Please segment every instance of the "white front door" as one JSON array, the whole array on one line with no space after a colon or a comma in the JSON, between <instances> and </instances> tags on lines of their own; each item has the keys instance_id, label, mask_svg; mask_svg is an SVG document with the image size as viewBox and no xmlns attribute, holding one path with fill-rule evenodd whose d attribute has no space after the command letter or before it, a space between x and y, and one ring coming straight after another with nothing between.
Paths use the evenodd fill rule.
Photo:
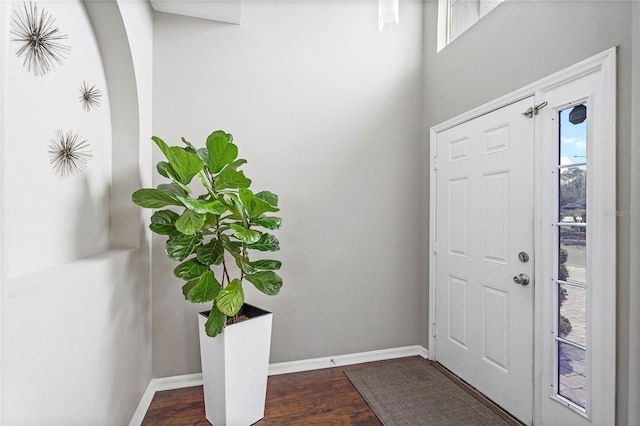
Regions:
<instances>
[{"instance_id":1,"label":"white front door","mask_svg":"<svg viewBox=\"0 0 640 426\"><path fill-rule=\"evenodd\" d=\"M533 422L533 380L534 222L534 179L534 120L522 114L535 103L530 97L436 134L435 173L436 184L435 271L435 359L527 425Z\"/></svg>"}]
</instances>

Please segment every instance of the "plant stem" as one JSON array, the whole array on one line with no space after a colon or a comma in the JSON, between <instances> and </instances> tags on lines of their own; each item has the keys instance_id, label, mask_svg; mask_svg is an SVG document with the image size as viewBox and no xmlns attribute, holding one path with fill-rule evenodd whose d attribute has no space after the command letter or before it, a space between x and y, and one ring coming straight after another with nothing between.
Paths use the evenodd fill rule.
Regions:
<instances>
[{"instance_id":1,"label":"plant stem","mask_svg":"<svg viewBox=\"0 0 640 426\"><path fill-rule=\"evenodd\" d=\"M247 257L247 250L246 245L243 241L242 246L242 256L243 262ZM241 268L241 272L240 279L242 281L244 277L245 273L243 268Z\"/></svg>"},{"instance_id":2,"label":"plant stem","mask_svg":"<svg viewBox=\"0 0 640 426\"><path fill-rule=\"evenodd\" d=\"M230 282L230 279L228 271L226 265L226 261L223 255L222 265L223 267L223 282L224 280L225 275L228 283Z\"/></svg>"}]
</instances>

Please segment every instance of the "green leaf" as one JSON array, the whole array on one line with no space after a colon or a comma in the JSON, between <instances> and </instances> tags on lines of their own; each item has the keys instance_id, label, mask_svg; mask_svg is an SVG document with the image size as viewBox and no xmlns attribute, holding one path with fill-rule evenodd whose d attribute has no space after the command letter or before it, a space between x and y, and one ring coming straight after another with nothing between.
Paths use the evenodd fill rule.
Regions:
<instances>
[{"instance_id":1,"label":"green leaf","mask_svg":"<svg viewBox=\"0 0 640 426\"><path fill-rule=\"evenodd\" d=\"M206 145L209 159L208 168L212 174L218 174L226 165L235 160L238 154L238 147L232 143L232 136L223 131L215 131L207 138Z\"/></svg>"},{"instance_id":2,"label":"green leaf","mask_svg":"<svg viewBox=\"0 0 640 426\"><path fill-rule=\"evenodd\" d=\"M188 147L184 149L193 154L197 154L197 150L193 144L192 144L183 137L181 137L181 141Z\"/></svg>"},{"instance_id":3,"label":"green leaf","mask_svg":"<svg viewBox=\"0 0 640 426\"><path fill-rule=\"evenodd\" d=\"M247 160L243 159L239 159L234 161L233 161L226 166L227 169L236 169L242 165L247 163Z\"/></svg>"},{"instance_id":4,"label":"green leaf","mask_svg":"<svg viewBox=\"0 0 640 426\"><path fill-rule=\"evenodd\" d=\"M253 225L260 226L272 230L279 229L281 225L282 219L278 217L272 217L262 216L252 220L251 223Z\"/></svg>"},{"instance_id":5,"label":"green leaf","mask_svg":"<svg viewBox=\"0 0 640 426\"><path fill-rule=\"evenodd\" d=\"M243 257L242 250L243 252L243 243L239 241L231 241L229 236L223 234L220 238L223 244L223 246L227 253L231 254L234 258L240 269L243 262L247 261L246 257Z\"/></svg>"},{"instance_id":6,"label":"green leaf","mask_svg":"<svg viewBox=\"0 0 640 426\"><path fill-rule=\"evenodd\" d=\"M239 194L240 198L248 213L250 218L256 218L264 213L269 212L275 212L280 210L276 207L274 207L267 202L257 197L253 192L246 188L239 189Z\"/></svg>"},{"instance_id":7,"label":"green leaf","mask_svg":"<svg viewBox=\"0 0 640 426\"><path fill-rule=\"evenodd\" d=\"M157 189L147 188L136 190L132 195L132 201L139 206L146 208L158 208L170 205L181 205L178 200Z\"/></svg>"},{"instance_id":8,"label":"green leaf","mask_svg":"<svg viewBox=\"0 0 640 426\"><path fill-rule=\"evenodd\" d=\"M171 162L171 155L169 146L161 139L159 137L153 136L152 139L161 150L168 161Z\"/></svg>"},{"instance_id":9,"label":"green leaf","mask_svg":"<svg viewBox=\"0 0 640 426\"><path fill-rule=\"evenodd\" d=\"M235 253L233 252L240 253L241 253L242 249L242 243L237 241L234 241L230 240L229 236L224 234L220 236L220 237L225 249L230 252Z\"/></svg>"},{"instance_id":10,"label":"green leaf","mask_svg":"<svg viewBox=\"0 0 640 426\"><path fill-rule=\"evenodd\" d=\"M156 168L159 174L164 177L167 178L171 179L170 176L169 171L171 171L175 177L175 174L171 168L171 167L168 162L161 161L157 163Z\"/></svg>"},{"instance_id":11,"label":"green leaf","mask_svg":"<svg viewBox=\"0 0 640 426\"><path fill-rule=\"evenodd\" d=\"M249 262L248 263L248 259L239 263L239 268L246 274L254 274L262 270L279 270L281 267L281 262L276 260L268 260L268 259Z\"/></svg>"},{"instance_id":12,"label":"green leaf","mask_svg":"<svg viewBox=\"0 0 640 426\"><path fill-rule=\"evenodd\" d=\"M233 169L225 169L219 173L215 179L215 190L232 189L247 188L251 185L251 180L246 177L242 171L238 171Z\"/></svg>"},{"instance_id":13,"label":"green leaf","mask_svg":"<svg viewBox=\"0 0 640 426\"><path fill-rule=\"evenodd\" d=\"M212 337L216 336L222 332L225 326L227 317L217 309L214 305L205 324L205 331L208 336Z\"/></svg>"},{"instance_id":14,"label":"green leaf","mask_svg":"<svg viewBox=\"0 0 640 426\"><path fill-rule=\"evenodd\" d=\"M195 154L189 152L185 149L181 147L171 147L170 150L171 157L169 162L176 174L180 182L186 185L191 181L193 177L201 171L204 166L204 162Z\"/></svg>"},{"instance_id":15,"label":"green leaf","mask_svg":"<svg viewBox=\"0 0 640 426\"><path fill-rule=\"evenodd\" d=\"M204 163L208 168L209 158L208 150L205 148L201 148L197 150L197 154L203 161Z\"/></svg>"},{"instance_id":16,"label":"green leaf","mask_svg":"<svg viewBox=\"0 0 640 426\"><path fill-rule=\"evenodd\" d=\"M231 281L227 286L220 291L216 298L216 304L219 311L228 316L233 316L238 313L244 302L244 294L240 280L236 278Z\"/></svg>"},{"instance_id":17,"label":"green leaf","mask_svg":"<svg viewBox=\"0 0 640 426\"><path fill-rule=\"evenodd\" d=\"M165 250L168 257L175 260L182 261L188 257L202 241L202 236L198 234L192 235L185 235L179 234L169 238L166 243Z\"/></svg>"},{"instance_id":18,"label":"green leaf","mask_svg":"<svg viewBox=\"0 0 640 426\"><path fill-rule=\"evenodd\" d=\"M248 262L246 258L244 259L240 257L239 257L234 260L236 260L236 264L241 271L242 271L244 275L256 273L260 271L251 266Z\"/></svg>"},{"instance_id":19,"label":"green leaf","mask_svg":"<svg viewBox=\"0 0 640 426\"><path fill-rule=\"evenodd\" d=\"M182 202L187 208L195 212L200 214L204 214L209 213L219 215L226 211L226 208L224 204L217 200L206 200L194 199L190 197L180 196L175 197Z\"/></svg>"},{"instance_id":20,"label":"green leaf","mask_svg":"<svg viewBox=\"0 0 640 426\"><path fill-rule=\"evenodd\" d=\"M186 295L187 299L188 300L194 303L203 303L212 301L218 297L221 292L222 288L220 284L216 279L212 272L208 271L202 275L196 280L194 285L190 287Z\"/></svg>"},{"instance_id":21,"label":"green leaf","mask_svg":"<svg viewBox=\"0 0 640 426\"><path fill-rule=\"evenodd\" d=\"M219 265L222 261L224 253L223 243L220 240L214 239L209 242L209 243L199 246L196 251L196 256L199 262L205 265L213 265L211 264Z\"/></svg>"},{"instance_id":22,"label":"green leaf","mask_svg":"<svg viewBox=\"0 0 640 426\"><path fill-rule=\"evenodd\" d=\"M166 194L175 198L178 198L178 196L185 196L187 193L182 186L174 182L167 184L162 184L158 185L157 189L162 192Z\"/></svg>"},{"instance_id":23,"label":"green leaf","mask_svg":"<svg viewBox=\"0 0 640 426\"><path fill-rule=\"evenodd\" d=\"M213 214L207 213L204 227L207 228L215 227L218 222L218 216Z\"/></svg>"},{"instance_id":24,"label":"green leaf","mask_svg":"<svg viewBox=\"0 0 640 426\"><path fill-rule=\"evenodd\" d=\"M191 193L190 189L184 184L180 181L175 171L169 163L160 161L157 165L157 170L159 174L173 181L177 185L183 189L185 193Z\"/></svg>"},{"instance_id":25,"label":"green leaf","mask_svg":"<svg viewBox=\"0 0 640 426\"><path fill-rule=\"evenodd\" d=\"M173 271L175 276L184 280L192 280L197 278L209 270L207 266L201 263L195 258L192 258L178 265Z\"/></svg>"},{"instance_id":26,"label":"green leaf","mask_svg":"<svg viewBox=\"0 0 640 426\"><path fill-rule=\"evenodd\" d=\"M206 216L187 209L182 214L177 220L175 224L177 230L186 235L192 235L201 230L205 222Z\"/></svg>"},{"instance_id":27,"label":"green leaf","mask_svg":"<svg viewBox=\"0 0 640 426\"><path fill-rule=\"evenodd\" d=\"M257 198L261 199L269 204L274 207L278 207L278 197L276 194L269 191L262 191L256 194L255 194Z\"/></svg>"},{"instance_id":28,"label":"green leaf","mask_svg":"<svg viewBox=\"0 0 640 426\"><path fill-rule=\"evenodd\" d=\"M176 147L170 147L161 139L154 136L152 138L164 154L174 172L173 174L176 179L173 178L166 165L160 166L161 162L157 166L160 174L185 185L189 183L193 177L204 167L204 162L194 153L188 151L194 149L188 146L188 148Z\"/></svg>"},{"instance_id":29,"label":"green leaf","mask_svg":"<svg viewBox=\"0 0 640 426\"><path fill-rule=\"evenodd\" d=\"M151 223L149 227L152 231L158 234L163 235L174 235L178 232L175 227L175 223L179 216L178 214L170 210L159 210L154 213L151 218Z\"/></svg>"},{"instance_id":30,"label":"green leaf","mask_svg":"<svg viewBox=\"0 0 640 426\"><path fill-rule=\"evenodd\" d=\"M185 300L189 300L188 295L192 288L196 285L198 281L197 279L194 279L189 281L182 286L182 291L183 295L185 298Z\"/></svg>"},{"instance_id":31,"label":"green leaf","mask_svg":"<svg viewBox=\"0 0 640 426\"><path fill-rule=\"evenodd\" d=\"M256 269L263 270L279 270L281 267L282 263L279 261L275 260L263 259L264 260L260 260L249 262L250 263L248 264Z\"/></svg>"},{"instance_id":32,"label":"green leaf","mask_svg":"<svg viewBox=\"0 0 640 426\"><path fill-rule=\"evenodd\" d=\"M168 162L161 161L160 163L159 161L156 167L159 174L163 176L176 182L178 181L178 178L175 172L171 166Z\"/></svg>"},{"instance_id":33,"label":"green leaf","mask_svg":"<svg viewBox=\"0 0 640 426\"><path fill-rule=\"evenodd\" d=\"M236 194L232 193L226 193L222 195L222 199L228 211L232 213L231 217L237 220L239 220L248 225L247 220L245 216L245 210L240 199Z\"/></svg>"},{"instance_id":34,"label":"green leaf","mask_svg":"<svg viewBox=\"0 0 640 426\"><path fill-rule=\"evenodd\" d=\"M249 245L249 248L261 251L279 251L279 242L276 237L270 234L264 233L257 242Z\"/></svg>"},{"instance_id":35,"label":"green leaf","mask_svg":"<svg viewBox=\"0 0 640 426\"><path fill-rule=\"evenodd\" d=\"M249 274L244 277L255 286L259 290L264 293L268 295L274 295L278 294L282 285L282 279L275 272L271 271L263 271L253 274Z\"/></svg>"},{"instance_id":36,"label":"green leaf","mask_svg":"<svg viewBox=\"0 0 640 426\"><path fill-rule=\"evenodd\" d=\"M248 229L238 224L231 224L230 227L234 236L240 240L248 244L256 243L260 238L261 234L260 232Z\"/></svg>"}]
</instances>

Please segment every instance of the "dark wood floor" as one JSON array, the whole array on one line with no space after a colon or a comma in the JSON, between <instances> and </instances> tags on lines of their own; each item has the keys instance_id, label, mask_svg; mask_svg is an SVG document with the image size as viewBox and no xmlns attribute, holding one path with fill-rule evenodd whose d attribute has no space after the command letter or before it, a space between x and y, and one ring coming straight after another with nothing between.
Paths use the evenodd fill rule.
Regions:
<instances>
[{"instance_id":1,"label":"dark wood floor","mask_svg":"<svg viewBox=\"0 0 640 426\"><path fill-rule=\"evenodd\" d=\"M372 426L381 425L377 418L345 375L344 371L376 365L368 363L298 373L270 376L268 380L265 417L255 425L261 426L274 425L332 425L336 426L361 425ZM143 421L142 426L211 426L205 418L202 386L157 392Z\"/></svg>"},{"instance_id":2,"label":"dark wood floor","mask_svg":"<svg viewBox=\"0 0 640 426\"><path fill-rule=\"evenodd\" d=\"M261 426L312 425L319 426L377 426L381 423L346 376L345 371L369 367L386 363L403 362L402 359L382 361L283 375L270 376L268 380L265 417L254 425ZM142 426L210 426L205 418L202 386L157 392L143 421ZM501 410L493 405L493 410L500 414ZM484 400L484 404L491 405L488 401ZM481 395L473 395L481 400ZM464 390L473 394L469 388Z\"/></svg>"}]
</instances>

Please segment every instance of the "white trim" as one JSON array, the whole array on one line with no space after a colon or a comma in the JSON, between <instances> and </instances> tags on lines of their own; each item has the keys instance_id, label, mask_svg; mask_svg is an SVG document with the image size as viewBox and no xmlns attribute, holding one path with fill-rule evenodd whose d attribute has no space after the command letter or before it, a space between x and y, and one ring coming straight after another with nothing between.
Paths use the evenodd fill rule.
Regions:
<instances>
[{"instance_id":1,"label":"white trim","mask_svg":"<svg viewBox=\"0 0 640 426\"><path fill-rule=\"evenodd\" d=\"M5 184L4 167L1 167L4 160L3 151L3 145L6 141L7 105L8 72L7 60L9 52L8 45L10 2L0 2L0 170L0 277L0 360L2 357L2 347L3 333L2 320L5 302L8 300L7 295L7 287L5 277L5 271L3 259L4 246L3 229L3 213L5 209L4 205L3 190ZM2 423L2 386L0 386L0 423ZM0 383L2 383L2 367L0 364Z\"/></svg>"},{"instance_id":2,"label":"white trim","mask_svg":"<svg viewBox=\"0 0 640 426\"><path fill-rule=\"evenodd\" d=\"M435 127L430 128L430 155L428 156L430 175L429 205L428 209L429 215L429 239L427 245L429 251L428 255L429 275L428 287L429 299L429 319L427 327L428 333L428 346L431 356L435 361L436 353L436 342L434 329L436 321L436 292L435 288L436 276L436 255L438 250L437 231L436 197L437 187L437 166L436 162L437 154L437 133L446 129L439 130Z\"/></svg>"},{"instance_id":3,"label":"white trim","mask_svg":"<svg viewBox=\"0 0 640 426\"><path fill-rule=\"evenodd\" d=\"M437 52L439 52L448 45L448 18L449 0L438 0L437 36Z\"/></svg>"},{"instance_id":4,"label":"white trim","mask_svg":"<svg viewBox=\"0 0 640 426\"><path fill-rule=\"evenodd\" d=\"M202 373L195 373L193 374L152 379L150 383L153 383L153 387L154 391L160 391L178 389L182 388L195 386L202 385Z\"/></svg>"},{"instance_id":5,"label":"white trim","mask_svg":"<svg viewBox=\"0 0 640 426\"><path fill-rule=\"evenodd\" d=\"M340 355L281 363L273 363L269 365L269 376L308 371L334 367L414 356L419 356L430 360L429 351L421 345L408 346L350 354ZM141 425L153 399L155 392L202 385L202 373L152 379L144 393L131 419L129 426L137 426Z\"/></svg>"},{"instance_id":6,"label":"white trim","mask_svg":"<svg viewBox=\"0 0 640 426\"><path fill-rule=\"evenodd\" d=\"M169 390L202 385L202 374L200 373L193 374L152 379L149 383L130 421L129 426L136 426L141 425L153 399L156 392L160 391Z\"/></svg>"},{"instance_id":7,"label":"white trim","mask_svg":"<svg viewBox=\"0 0 640 426\"><path fill-rule=\"evenodd\" d=\"M150 406L156 391L154 387L154 380L157 379L152 379L145 390L137 407L129 423L129 426L137 426L141 425L148 410Z\"/></svg>"},{"instance_id":8,"label":"white trim","mask_svg":"<svg viewBox=\"0 0 640 426\"><path fill-rule=\"evenodd\" d=\"M343 355L330 356L326 357L295 361L270 364L269 369L269 375L277 375L335 367L384 360L413 356L421 356L428 359L429 355L427 349L418 345L410 346Z\"/></svg>"},{"instance_id":9,"label":"white trim","mask_svg":"<svg viewBox=\"0 0 640 426\"><path fill-rule=\"evenodd\" d=\"M544 114L556 114L571 103L586 99L590 109L590 116L596 118L588 123L587 156L587 227L587 265L591 265L587 272L587 319L588 329L587 343L588 375L587 380L589 390L586 413L556 395L550 386L556 382L553 374L555 358L550 356L551 349L556 350L555 344L548 339L555 325L549 321L555 308L551 301L554 296L547 285L539 286L539 300L543 309L537 323L542 326L535 332L542 351L536 369L542 373L539 378L540 389L551 388L551 392L540 392L539 420L547 424L613 424L615 420L616 390L616 262L616 87L616 49L611 49L608 56L603 58L599 66L580 76L590 80L569 79L567 89L553 85L540 91L540 101L549 101L549 108ZM541 244L548 244L556 238L555 230L549 225L556 220L557 205L549 202L557 184L551 174L545 172L551 168L550 158L555 158L557 154L547 151L541 160L544 187L541 193L540 205L544 209L540 218ZM546 254L537 258L536 275L544 282L551 279L555 270L554 257ZM548 122L541 123L540 134L542 138L556 135L557 130ZM576 412L577 418L565 417L566 407ZM584 423L578 423L579 417L585 417Z\"/></svg>"},{"instance_id":10,"label":"white trim","mask_svg":"<svg viewBox=\"0 0 640 426\"><path fill-rule=\"evenodd\" d=\"M430 188L429 203L430 221L429 225L430 233L428 245L429 249L429 349L432 359L437 360L437 346L431 330L436 318L435 290L437 238L436 229L436 171L435 159L436 153L436 135L441 132L530 96L536 96L536 101L541 102L540 98L551 89L596 72L603 72L606 97L602 103L615 113L616 85L615 81L616 59L616 48L614 47L515 91L430 128ZM612 355L603 357L608 365L615 365L615 318L616 314L615 291L597 295L603 298L603 308L599 311L606 321L599 324L601 336L606 339L606 345L614 351ZM545 392L542 388L542 378L544 363L543 345L534 345L534 423L539 423L542 418L542 399ZM615 368L610 371L599 371L606 401L602 401L604 414L602 418L615 419ZM609 265L615 265L615 218L607 222L600 235L613 235L613 243L605 249L610 250L606 258ZM544 306L545 298L541 285L535 287L535 312L534 324L543 324L545 318L539 307ZM616 131L616 120L605 121L603 133L610 136L608 140L615 141ZM615 191L608 190L603 208L615 210ZM540 165L541 157L539 138L541 126L536 122L536 152L534 160ZM611 176L606 176L606 182L600 182L601 187L615 188L615 168ZM537 198L534 222L540 225L542 218L541 201ZM612 157L615 165L615 143L611 143L613 147L609 152L597 153L593 155L604 155L607 160ZM536 228L534 239L535 247L542 247L541 229ZM536 327L534 331L534 343L544 339L542 327ZM536 197L540 197L542 187L540 176L536 175L535 180ZM536 276L540 276L540 265L536 265ZM615 282L615 268L612 276L608 282Z\"/></svg>"}]
</instances>

